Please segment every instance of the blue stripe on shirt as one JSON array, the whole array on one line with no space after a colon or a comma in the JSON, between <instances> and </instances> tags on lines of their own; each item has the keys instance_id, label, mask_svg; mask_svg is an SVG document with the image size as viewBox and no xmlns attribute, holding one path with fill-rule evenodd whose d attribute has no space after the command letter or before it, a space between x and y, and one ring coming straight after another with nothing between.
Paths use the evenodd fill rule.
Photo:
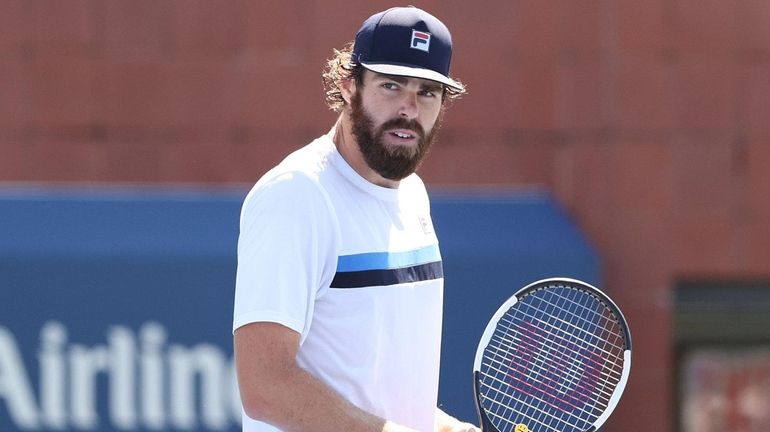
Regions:
<instances>
[{"instance_id":1,"label":"blue stripe on shirt","mask_svg":"<svg viewBox=\"0 0 770 432\"><path fill-rule=\"evenodd\" d=\"M410 251L398 252L375 252L340 256L338 259L337 272L350 272L374 270L396 269L414 266L432 262L441 261L441 258L438 246L436 244Z\"/></svg>"}]
</instances>

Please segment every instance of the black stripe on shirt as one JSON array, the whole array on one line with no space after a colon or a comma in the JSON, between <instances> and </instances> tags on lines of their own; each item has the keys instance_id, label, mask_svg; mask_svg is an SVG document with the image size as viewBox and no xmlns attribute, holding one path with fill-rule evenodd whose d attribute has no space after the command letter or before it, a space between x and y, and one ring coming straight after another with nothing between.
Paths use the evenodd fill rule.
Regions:
<instances>
[{"instance_id":1,"label":"black stripe on shirt","mask_svg":"<svg viewBox=\"0 0 770 432\"><path fill-rule=\"evenodd\" d=\"M390 269L370 270L346 272L337 272L329 288L359 288L375 286L385 286L443 278L443 266L441 261L434 262L396 269Z\"/></svg>"}]
</instances>

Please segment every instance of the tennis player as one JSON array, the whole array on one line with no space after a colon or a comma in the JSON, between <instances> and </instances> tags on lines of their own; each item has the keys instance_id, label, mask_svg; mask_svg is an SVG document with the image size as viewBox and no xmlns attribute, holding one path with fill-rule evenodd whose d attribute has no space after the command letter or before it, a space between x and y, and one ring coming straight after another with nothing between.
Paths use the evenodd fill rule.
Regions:
<instances>
[{"instance_id":1,"label":"tennis player","mask_svg":"<svg viewBox=\"0 0 770 432\"><path fill-rule=\"evenodd\" d=\"M410 431L478 431L473 425L459 421L437 408L442 310L443 268L425 186L415 172L434 141L446 103L464 92L464 85L448 76L453 43L445 24L419 8L407 7L378 12L364 22L351 46L335 52L324 73L328 105L340 115L330 131L292 154L263 176L246 197L241 213L233 329L238 382L243 406L243 431L383 432Z\"/></svg>"}]
</instances>

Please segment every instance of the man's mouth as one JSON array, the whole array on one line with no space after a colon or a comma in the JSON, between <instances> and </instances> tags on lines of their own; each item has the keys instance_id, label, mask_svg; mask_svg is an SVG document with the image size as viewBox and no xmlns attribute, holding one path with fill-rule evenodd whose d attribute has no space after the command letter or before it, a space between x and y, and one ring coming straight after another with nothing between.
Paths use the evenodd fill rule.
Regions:
<instances>
[{"instance_id":1,"label":"man's mouth","mask_svg":"<svg viewBox=\"0 0 770 432\"><path fill-rule=\"evenodd\" d=\"M412 139L416 137L416 135L414 132L405 130L395 130L390 132L390 134L398 138L403 139Z\"/></svg>"}]
</instances>

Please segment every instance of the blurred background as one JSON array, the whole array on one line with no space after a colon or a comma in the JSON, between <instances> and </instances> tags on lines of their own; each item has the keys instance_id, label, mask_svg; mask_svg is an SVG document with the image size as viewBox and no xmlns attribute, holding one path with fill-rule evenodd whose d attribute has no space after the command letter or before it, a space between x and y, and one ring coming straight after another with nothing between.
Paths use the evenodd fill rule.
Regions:
<instances>
[{"instance_id":1,"label":"blurred background","mask_svg":"<svg viewBox=\"0 0 770 432\"><path fill-rule=\"evenodd\" d=\"M600 285L618 302L630 322L635 349L629 386L606 431L770 431L770 21L770 3L765 0L576 0L411 1L447 23L455 43L452 74L467 84L469 93L447 111L437 145L420 171L433 198L433 214L447 269L445 329L440 401L447 411L474 420L470 370L478 338L492 311L517 288L539 277L572 275ZM240 203L252 184L285 155L327 131L336 118L324 105L320 72L333 50L352 40L363 19L394 4L381 1L137 0L0 0L0 430L239 430L240 410L232 378L231 312Z\"/></svg>"}]
</instances>

